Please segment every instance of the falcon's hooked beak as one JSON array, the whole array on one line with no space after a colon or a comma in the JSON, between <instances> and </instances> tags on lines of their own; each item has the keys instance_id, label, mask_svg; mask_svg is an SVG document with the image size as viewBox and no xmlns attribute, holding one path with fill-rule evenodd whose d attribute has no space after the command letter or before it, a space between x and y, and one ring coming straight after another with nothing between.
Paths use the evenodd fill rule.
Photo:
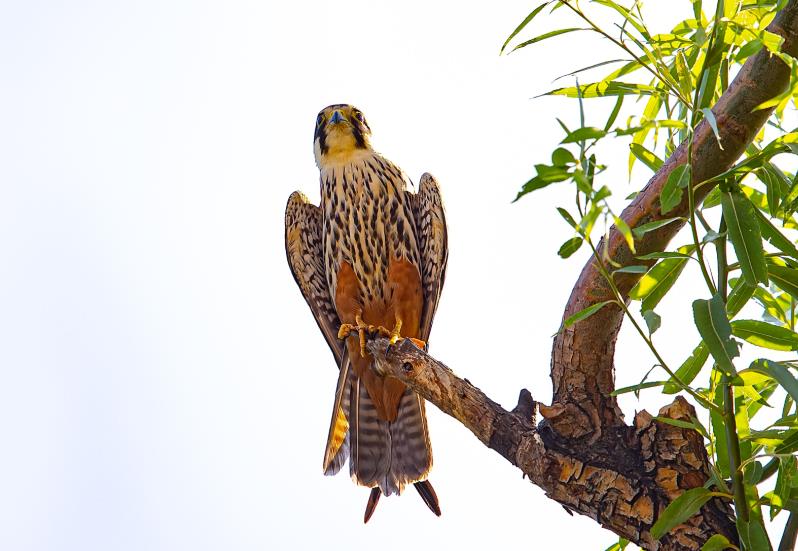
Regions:
<instances>
[{"instance_id":1,"label":"falcon's hooked beak","mask_svg":"<svg viewBox=\"0 0 798 551\"><path fill-rule=\"evenodd\" d=\"M335 110L332 115L330 119L330 124L336 124L345 121L345 119L339 110Z\"/></svg>"}]
</instances>

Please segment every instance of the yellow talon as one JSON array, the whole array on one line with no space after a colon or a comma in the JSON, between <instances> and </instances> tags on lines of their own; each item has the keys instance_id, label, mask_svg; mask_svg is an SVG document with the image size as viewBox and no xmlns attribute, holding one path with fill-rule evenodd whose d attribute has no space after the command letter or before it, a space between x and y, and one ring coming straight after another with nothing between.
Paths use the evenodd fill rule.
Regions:
<instances>
[{"instance_id":1,"label":"yellow talon","mask_svg":"<svg viewBox=\"0 0 798 551\"><path fill-rule=\"evenodd\" d=\"M338 334L338 338L343 340L350 336L352 332L357 332L359 337L360 352L362 357L366 357L366 332L373 332L374 326L366 325L360 314L356 314L355 319L355 325L351 324L345 323L340 326Z\"/></svg>"}]
</instances>

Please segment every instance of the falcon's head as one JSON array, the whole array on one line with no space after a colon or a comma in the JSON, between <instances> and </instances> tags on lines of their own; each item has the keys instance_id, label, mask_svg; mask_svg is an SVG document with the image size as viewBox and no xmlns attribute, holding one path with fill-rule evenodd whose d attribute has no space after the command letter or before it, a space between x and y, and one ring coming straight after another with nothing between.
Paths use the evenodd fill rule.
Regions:
<instances>
[{"instance_id":1,"label":"falcon's head","mask_svg":"<svg viewBox=\"0 0 798 551\"><path fill-rule=\"evenodd\" d=\"M320 169L332 165L346 163L361 154L371 150L370 139L371 131L362 112L353 106L345 104L335 104L325 108L317 115L314 139L314 149L316 162Z\"/></svg>"}]
</instances>

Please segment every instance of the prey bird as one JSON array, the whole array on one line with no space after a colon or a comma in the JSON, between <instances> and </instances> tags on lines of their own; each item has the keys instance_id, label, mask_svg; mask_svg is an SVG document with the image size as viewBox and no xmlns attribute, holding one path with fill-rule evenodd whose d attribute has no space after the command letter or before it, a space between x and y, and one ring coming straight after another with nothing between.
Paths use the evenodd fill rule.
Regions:
<instances>
[{"instance_id":1,"label":"prey bird","mask_svg":"<svg viewBox=\"0 0 798 551\"><path fill-rule=\"evenodd\" d=\"M430 510L440 516L438 499L427 477L433 461L423 399L395 378L379 375L366 348L367 338L376 335L387 336L392 344L407 337L419 346L426 346L443 284L448 256L446 224L438 184L430 174L423 174L416 194L409 190L410 181L400 169L371 148L371 131L361 111L351 105L337 104L325 108L317 116L314 139L315 160L320 170L321 204L315 207L300 191L290 195L285 214L287 259L296 281L340 367L323 465L325 475L335 475L349 458L351 476L356 483L371 488L363 522L367 522L382 495L400 494L407 483L412 483Z\"/></svg>"}]
</instances>

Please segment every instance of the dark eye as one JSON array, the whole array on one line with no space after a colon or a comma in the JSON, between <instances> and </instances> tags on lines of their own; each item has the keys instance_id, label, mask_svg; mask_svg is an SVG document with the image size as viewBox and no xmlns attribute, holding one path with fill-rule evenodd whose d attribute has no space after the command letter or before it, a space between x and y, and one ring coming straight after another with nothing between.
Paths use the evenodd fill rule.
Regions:
<instances>
[{"instance_id":1,"label":"dark eye","mask_svg":"<svg viewBox=\"0 0 798 551\"><path fill-rule=\"evenodd\" d=\"M316 121L316 126L320 126L324 121L324 115L320 113L317 118Z\"/></svg>"},{"instance_id":2,"label":"dark eye","mask_svg":"<svg viewBox=\"0 0 798 551\"><path fill-rule=\"evenodd\" d=\"M362 113L358 111L355 111L354 113L354 117L360 122L365 124L365 119Z\"/></svg>"}]
</instances>

